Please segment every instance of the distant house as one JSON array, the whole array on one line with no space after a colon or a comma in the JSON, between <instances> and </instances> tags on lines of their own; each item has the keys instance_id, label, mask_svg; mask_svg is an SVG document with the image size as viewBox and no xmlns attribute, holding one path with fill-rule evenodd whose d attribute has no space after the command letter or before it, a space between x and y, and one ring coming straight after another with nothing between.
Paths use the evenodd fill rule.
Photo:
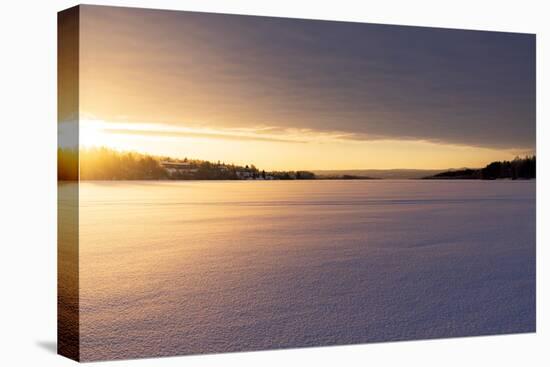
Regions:
<instances>
[{"instance_id":1,"label":"distant house","mask_svg":"<svg viewBox=\"0 0 550 367\"><path fill-rule=\"evenodd\" d=\"M160 163L162 167L166 169L167 170L169 174L185 174L196 173L199 169L195 167L189 162L174 162L164 161Z\"/></svg>"},{"instance_id":2,"label":"distant house","mask_svg":"<svg viewBox=\"0 0 550 367\"><path fill-rule=\"evenodd\" d=\"M252 172L245 170L238 170L240 171L236 171L236 174L239 179L248 179L252 178Z\"/></svg>"}]
</instances>

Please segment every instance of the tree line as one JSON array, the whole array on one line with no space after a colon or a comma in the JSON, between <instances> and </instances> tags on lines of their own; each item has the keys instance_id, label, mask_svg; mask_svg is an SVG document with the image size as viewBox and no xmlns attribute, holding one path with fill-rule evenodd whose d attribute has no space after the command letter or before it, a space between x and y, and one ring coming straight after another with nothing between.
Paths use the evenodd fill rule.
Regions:
<instances>
[{"instance_id":1,"label":"tree line","mask_svg":"<svg viewBox=\"0 0 550 367\"><path fill-rule=\"evenodd\" d=\"M163 180L167 179L182 180L219 180L262 179L285 180L298 179L315 179L314 173L306 171L270 171L260 170L253 165L244 166L191 159L176 159L164 156L156 156L132 152L124 152L102 147L100 148L87 148L78 150L58 148L58 180L63 181L92 180ZM184 164L189 169L167 169L166 163Z\"/></svg>"},{"instance_id":2,"label":"tree line","mask_svg":"<svg viewBox=\"0 0 550 367\"><path fill-rule=\"evenodd\" d=\"M162 179L166 178L166 170L160 165L160 161L155 157L133 152L120 152L106 148L94 148L78 150L58 148L58 179L64 181L75 181L80 177L81 180L135 180Z\"/></svg>"},{"instance_id":3,"label":"tree line","mask_svg":"<svg viewBox=\"0 0 550 367\"><path fill-rule=\"evenodd\" d=\"M425 177L424 179L481 179L485 180L506 179L510 179L514 180L519 179L532 179L536 178L536 157L535 155L522 158L518 157L511 161L496 161L491 163L480 169L468 169L445 171L432 176Z\"/></svg>"}]
</instances>

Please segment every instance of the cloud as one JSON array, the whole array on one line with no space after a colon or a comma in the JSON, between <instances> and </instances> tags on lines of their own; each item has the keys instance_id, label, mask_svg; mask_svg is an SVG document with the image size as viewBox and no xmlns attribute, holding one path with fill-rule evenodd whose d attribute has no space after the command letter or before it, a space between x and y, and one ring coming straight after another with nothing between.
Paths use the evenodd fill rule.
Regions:
<instances>
[{"instance_id":1,"label":"cloud","mask_svg":"<svg viewBox=\"0 0 550 367\"><path fill-rule=\"evenodd\" d=\"M187 138L210 139L250 142L256 141L270 143L287 143L296 144L319 143L332 143L359 144L384 141L389 142L421 142L441 145L462 147L495 148L484 144L468 144L452 142L450 143L444 139L426 138L422 136L408 135L399 136L391 135L372 134L334 130L322 130L307 128L289 128L278 126L267 126L263 125L235 127L211 126L207 127L201 124L165 124L136 122L138 123L124 122L110 122L94 119L89 115L87 119L81 121L79 125L83 135L95 131L101 131L108 134L142 137L147 138ZM517 145L505 147L495 147L504 151L515 152L524 152L524 154L534 154L534 148Z\"/></svg>"},{"instance_id":2,"label":"cloud","mask_svg":"<svg viewBox=\"0 0 550 367\"><path fill-rule=\"evenodd\" d=\"M303 143L306 142L302 140L281 138L270 136L263 136L260 134L245 134L217 132L205 132L189 131L173 130L169 131L165 130L149 130L129 129L103 128L104 131L112 134L133 135L137 135L151 137L171 137L194 138L219 139L228 140L251 141L279 142L290 143Z\"/></svg>"},{"instance_id":3,"label":"cloud","mask_svg":"<svg viewBox=\"0 0 550 367\"><path fill-rule=\"evenodd\" d=\"M402 140L421 140L461 145L506 148L516 147L535 148L535 40L534 35L290 19L94 7L85 7L82 19L81 86L81 110L93 113L106 120L147 121L187 127L185 121L204 121L213 129L222 131L217 138L234 139L239 129L243 139L286 139L292 128L304 135L339 134L341 140L360 141L387 139ZM255 130L259 122L266 126L265 131ZM186 131L178 134L204 134L200 131Z\"/></svg>"}]
</instances>

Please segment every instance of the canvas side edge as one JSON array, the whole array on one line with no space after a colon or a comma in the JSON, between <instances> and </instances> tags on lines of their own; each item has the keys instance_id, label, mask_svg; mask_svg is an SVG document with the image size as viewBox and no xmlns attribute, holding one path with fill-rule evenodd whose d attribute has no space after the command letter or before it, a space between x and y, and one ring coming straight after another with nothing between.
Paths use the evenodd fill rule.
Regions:
<instances>
[{"instance_id":1,"label":"canvas side edge","mask_svg":"<svg viewBox=\"0 0 550 367\"><path fill-rule=\"evenodd\" d=\"M80 7L76 6L62 11L58 13L58 61L57 65L58 79L58 147L57 151L58 171L58 207L57 284L57 350L58 354L77 361L80 359L79 279L79 98L79 69Z\"/></svg>"}]
</instances>

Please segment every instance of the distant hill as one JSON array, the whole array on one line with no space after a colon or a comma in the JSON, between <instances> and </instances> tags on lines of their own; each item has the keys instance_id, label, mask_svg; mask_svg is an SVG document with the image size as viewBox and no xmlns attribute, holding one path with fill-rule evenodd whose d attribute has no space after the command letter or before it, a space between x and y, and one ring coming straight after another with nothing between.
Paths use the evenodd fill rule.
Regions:
<instances>
[{"instance_id":1,"label":"distant hill","mask_svg":"<svg viewBox=\"0 0 550 367\"><path fill-rule=\"evenodd\" d=\"M465 169L451 170L439 173L434 175L423 177L423 179L481 179L481 169L471 169L467 168Z\"/></svg>"},{"instance_id":2,"label":"distant hill","mask_svg":"<svg viewBox=\"0 0 550 367\"><path fill-rule=\"evenodd\" d=\"M532 179L536 178L536 156L527 156L523 158L516 157L513 161L496 161L489 164L485 167L480 169L469 169L451 170L424 177L424 179L482 179L486 180L503 179Z\"/></svg>"},{"instance_id":3,"label":"distant hill","mask_svg":"<svg viewBox=\"0 0 550 367\"><path fill-rule=\"evenodd\" d=\"M376 179L418 179L438 174L445 170L433 170L411 169L391 169L387 170L377 169L360 169L356 170L315 170L313 171L318 178L339 176L342 177L347 176Z\"/></svg>"}]
</instances>

